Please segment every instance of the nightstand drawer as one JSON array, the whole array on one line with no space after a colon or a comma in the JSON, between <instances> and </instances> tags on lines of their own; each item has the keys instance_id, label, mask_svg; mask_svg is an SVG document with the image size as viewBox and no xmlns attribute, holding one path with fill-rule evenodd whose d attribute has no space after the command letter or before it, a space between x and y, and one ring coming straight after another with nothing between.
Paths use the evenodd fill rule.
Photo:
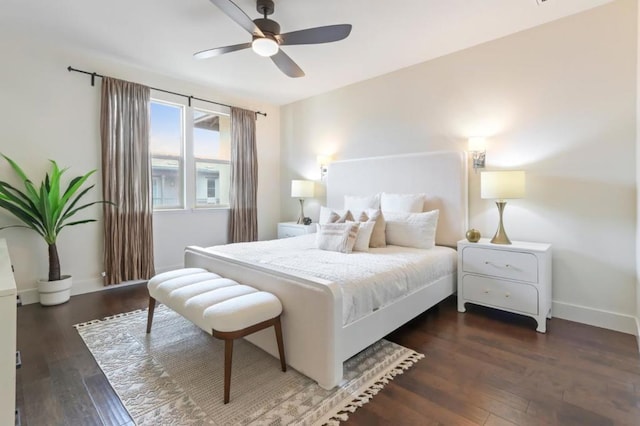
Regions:
<instances>
[{"instance_id":1,"label":"nightstand drawer","mask_svg":"<svg viewBox=\"0 0 640 426\"><path fill-rule=\"evenodd\" d=\"M530 253L500 250L478 247L464 247L462 252L463 266L463 271L496 277L524 281L534 283L538 283L538 264L536 256Z\"/></svg>"},{"instance_id":2,"label":"nightstand drawer","mask_svg":"<svg viewBox=\"0 0 640 426\"><path fill-rule=\"evenodd\" d=\"M297 224L294 222L284 222L278 224L277 231L277 238L286 238L304 235L314 233L316 232L316 224L308 225Z\"/></svg>"},{"instance_id":3,"label":"nightstand drawer","mask_svg":"<svg viewBox=\"0 0 640 426\"><path fill-rule=\"evenodd\" d=\"M535 287L527 284L514 283L505 281L472 275L464 275L462 279L462 290L464 299L473 302L477 302L481 304L536 315L538 314L538 292Z\"/></svg>"}]
</instances>

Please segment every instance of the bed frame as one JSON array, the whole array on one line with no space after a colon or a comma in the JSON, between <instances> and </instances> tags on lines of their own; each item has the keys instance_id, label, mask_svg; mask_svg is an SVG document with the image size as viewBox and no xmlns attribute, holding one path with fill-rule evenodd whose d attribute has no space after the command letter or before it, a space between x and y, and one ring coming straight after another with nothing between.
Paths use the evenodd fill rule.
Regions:
<instances>
[{"instance_id":1,"label":"bed frame","mask_svg":"<svg viewBox=\"0 0 640 426\"><path fill-rule=\"evenodd\" d=\"M286 274L264 265L252 264L225 254L209 252L200 247L190 246L185 249L185 267L202 267L221 275L272 293L279 297L283 305L282 324L286 356L290 366L318 382L324 389L330 389L341 383L343 373L342 364L346 360L452 294L456 287L456 273L452 274L417 290L396 301L344 326L342 319L342 297L339 285L316 277ZM425 210L440 209L436 240L437 244L452 247L463 237L467 227L467 156L460 152L434 152L369 158L334 162L329 167L327 179L327 206L342 209L344 195L368 195L380 192L409 193L426 193ZM275 357L279 354L271 332L265 330L246 338Z\"/></svg>"}]
</instances>

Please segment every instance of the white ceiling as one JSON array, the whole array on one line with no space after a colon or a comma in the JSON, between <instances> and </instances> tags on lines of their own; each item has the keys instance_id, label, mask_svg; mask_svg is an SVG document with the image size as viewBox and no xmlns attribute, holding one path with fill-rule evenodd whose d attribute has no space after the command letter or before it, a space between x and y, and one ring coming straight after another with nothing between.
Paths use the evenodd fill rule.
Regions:
<instances>
[{"instance_id":1,"label":"white ceiling","mask_svg":"<svg viewBox=\"0 0 640 426\"><path fill-rule=\"evenodd\" d=\"M541 6L532 0L275 0L276 12L269 17L280 23L283 33L316 26L349 23L354 27L348 39L330 44L283 47L284 51L307 73L304 78L292 79L282 74L270 60L245 50L201 61L193 60L192 54L200 50L250 41L250 35L207 0L2 0L0 7L0 28L29 33L28 37L62 43L72 48L88 49L109 57L179 79L190 81L232 94L274 104L285 104L396 70L535 26L606 3L612 0L548 0ZM236 4L253 19L259 17L253 0L237 0Z\"/></svg>"}]
</instances>

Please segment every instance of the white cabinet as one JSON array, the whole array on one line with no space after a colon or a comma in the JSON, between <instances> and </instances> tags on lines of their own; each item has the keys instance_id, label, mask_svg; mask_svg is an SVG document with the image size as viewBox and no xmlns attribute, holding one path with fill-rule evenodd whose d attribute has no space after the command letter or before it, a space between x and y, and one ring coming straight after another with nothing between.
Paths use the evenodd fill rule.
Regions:
<instances>
[{"instance_id":1,"label":"white cabinet","mask_svg":"<svg viewBox=\"0 0 640 426\"><path fill-rule=\"evenodd\" d=\"M314 233L316 232L316 224L314 223L310 225L297 224L296 222L282 222L278 223L277 234L278 239L291 237Z\"/></svg>"},{"instance_id":2,"label":"white cabinet","mask_svg":"<svg viewBox=\"0 0 640 426\"><path fill-rule=\"evenodd\" d=\"M0 425L15 425L15 396L16 362L16 287L7 245L5 239L0 239L0 355Z\"/></svg>"},{"instance_id":3,"label":"white cabinet","mask_svg":"<svg viewBox=\"0 0 640 426\"><path fill-rule=\"evenodd\" d=\"M552 249L550 244L519 242L514 242L510 245L491 244L488 239L482 239L475 244L464 240L458 242L458 312L466 312L465 303L473 303L533 317L538 322L537 331L546 333L546 318L551 318L552 276Z\"/></svg>"}]
</instances>

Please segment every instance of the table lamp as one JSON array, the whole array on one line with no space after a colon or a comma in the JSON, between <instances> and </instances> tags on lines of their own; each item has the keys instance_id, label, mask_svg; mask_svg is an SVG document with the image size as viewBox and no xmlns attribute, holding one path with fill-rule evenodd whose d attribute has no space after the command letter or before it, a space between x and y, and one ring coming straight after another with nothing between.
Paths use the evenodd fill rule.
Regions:
<instances>
[{"instance_id":1,"label":"table lamp","mask_svg":"<svg viewBox=\"0 0 640 426\"><path fill-rule=\"evenodd\" d=\"M303 208L304 204L304 198L309 198L314 196L314 181L298 180L291 180L291 198L299 198L300 204L300 216L298 219L297 224L304 224L304 217L305 217Z\"/></svg>"},{"instance_id":2,"label":"table lamp","mask_svg":"<svg viewBox=\"0 0 640 426\"><path fill-rule=\"evenodd\" d=\"M506 205L506 199L512 199L523 198L525 194L525 171L489 171L481 173L481 199L495 199L499 212L499 226L494 236L490 242L494 244L512 244L507 236L503 224L503 212Z\"/></svg>"}]
</instances>

